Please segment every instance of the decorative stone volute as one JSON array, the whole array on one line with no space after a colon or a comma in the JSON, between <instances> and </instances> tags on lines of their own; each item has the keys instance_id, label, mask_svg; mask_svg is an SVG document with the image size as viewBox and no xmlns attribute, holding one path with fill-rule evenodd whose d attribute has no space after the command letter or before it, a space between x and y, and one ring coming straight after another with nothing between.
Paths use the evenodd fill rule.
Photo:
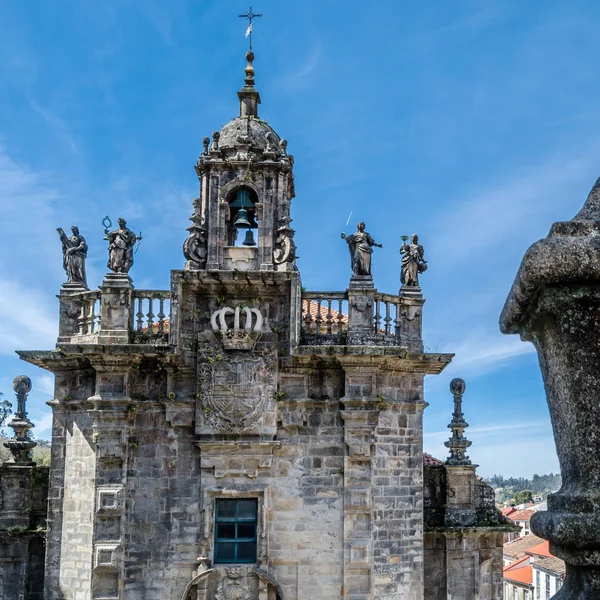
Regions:
<instances>
[{"instance_id":1,"label":"decorative stone volute","mask_svg":"<svg viewBox=\"0 0 600 600\"><path fill-rule=\"evenodd\" d=\"M13 382L13 388L17 397L17 410L8 426L12 428L14 432L14 438L4 443L4 446L8 448L12 454L14 463L24 465L32 465L31 450L38 444L29 437L29 430L34 426L29 420L27 416L26 407L27 396L31 390L31 381L28 376L20 375L15 378Z\"/></svg>"},{"instance_id":2,"label":"decorative stone volute","mask_svg":"<svg viewBox=\"0 0 600 600\"><path fill-rule=\"evenodd\" d=\"M562 489L548 497L548 511L535 513L531 522L533 532L550 541L550 551L566 562L566 578L564 586L556 597L566 600L600 597L600 463L597 440L600 433L600 256L600 179L591 191L583 208L571 221L554 223L548 236L532 245L525 254L500 318L500 327L503 333L519 333L522 339L534 342L537 351L548 401L562 477Z\"/></svg>"}]
</instances>

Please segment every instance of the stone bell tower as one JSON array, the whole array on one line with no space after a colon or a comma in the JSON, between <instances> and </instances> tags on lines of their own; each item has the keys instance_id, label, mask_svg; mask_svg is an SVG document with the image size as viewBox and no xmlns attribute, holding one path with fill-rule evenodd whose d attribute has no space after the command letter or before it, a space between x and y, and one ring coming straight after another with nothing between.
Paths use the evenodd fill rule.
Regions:
<instances>
[{"instance_id":1,"label":"stone bell tower","mask_svg":"<svg viewBox=\"0 0 600 600\"><path fill-rule=\"evenodd\" d=\"M200 198L195 201L195 208L192 218L191 235L183 248L188 260L186 270L270 271L295 271L295 245L293 239L294 232L290 226L290 202L294 196L293 157L287 154L287 141L280 138L272 128L258 116L259 95L254 86L253 51L246 53L245 85L238 93L240 104L240 116L230 122L218 132L213 133L212 140L204 138L204 150L197 163L196 170L200 183ZM237 238L245 233L244 241ZM188 248L198 249L190 252Z\"/></svg>"}]
</instances>

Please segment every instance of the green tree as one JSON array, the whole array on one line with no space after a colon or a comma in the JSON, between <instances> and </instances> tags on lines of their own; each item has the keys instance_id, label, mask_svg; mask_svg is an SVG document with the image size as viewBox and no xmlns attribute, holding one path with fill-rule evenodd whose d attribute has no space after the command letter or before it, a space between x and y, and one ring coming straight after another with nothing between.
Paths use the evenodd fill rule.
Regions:
<instances>
[{"instance_id":1,"label":"green tree","mask_svg":"<svg viewBox=\"0 0 600 600\"><path fill-rule=\"evenodd\" d=\"M530 490L522 490L515 493L515 504L522 504L530 502L533 502L533 492Z\"/></svg>"},{"instance_id":2,"label":"green tree","mask_svg":"<svg viewBox=\"0 0 600 600\"><path fill-rule=\"evenodd\" d=\"M4 399L4 396L2 392L0 392L0 429L5 425L6 421L12 412L12 404L8 400Z\"/></svg>"}]
</instances>

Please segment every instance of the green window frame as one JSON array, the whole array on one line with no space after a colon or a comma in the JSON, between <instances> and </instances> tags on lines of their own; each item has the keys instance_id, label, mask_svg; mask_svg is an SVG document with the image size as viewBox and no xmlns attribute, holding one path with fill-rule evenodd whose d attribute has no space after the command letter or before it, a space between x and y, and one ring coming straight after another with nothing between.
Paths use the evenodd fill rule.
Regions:
<instances>
[{"instance_id":1,"label":"green window frame","mask_svg":"<svg viewBox=\"0 0 600 600\"><path fill-rule=\"evenodd\" d=\"M251 563L256 563L258 502L256 498L242 498L238 499L215 499L215 545L214 564Z\"/></svg>"}]
</instances>

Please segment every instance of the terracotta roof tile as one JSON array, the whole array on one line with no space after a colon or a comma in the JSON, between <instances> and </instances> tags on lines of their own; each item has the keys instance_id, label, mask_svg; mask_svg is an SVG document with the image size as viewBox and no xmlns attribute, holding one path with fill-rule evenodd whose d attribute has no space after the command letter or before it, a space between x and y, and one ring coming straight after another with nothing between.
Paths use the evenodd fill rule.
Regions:
<instances>
[{"instance_id":1,"label":"terracotta roof tile","mask_svg":"<svg viewBox=\"0 0 600 600\"><path fill-rule=\"evenodd\" d=\"M507 517L513 521L529 521L531 517L537 511L533 510L525 509L527 510L519 510L512 514Z\"/></svg>"},{"instance_id":2,"label":"terracotta roof tile","mask_svg":"<svg viewBox=\"0 0 600 600\"><path fill-rule=\"evenodd\" d=\"M547 557L536 559L533 564L535 567L539 567L547 571L550 571L558 575L562 575L565 573L566 569L564 561L556 557L552 556L551 557Z\"/></svg>"},{"instance_id":3,"label":"terracotta roof tile","mask_svg":"<svg viewBox=\"0 0 600 600\"><path fill-rule=\"evenodd\" d=\"M434 457L427 453L423 453L423 462L424 466L439 466L444 464L444 462Z\"/></svg>"},{"instance_id":4,"label":"terracotta roof tile","mask_svg":"<svg viewBox=\"0 0 600 600\"><path fill-rule=\"evenodd\" d=\"M511 557L515 559L520 557L529 549L545 541L531 533L525 536L518 538L514 541L505 543L503 551L504 556Z\"/></svg>"},{"instance_id":5,"label":"terracotta roof tile","mask_svg":"<svg viewBox=\"0 0 600 600\"><path fill-rule=\"evenodd\" d=\"M506 580L524 585L528 585L531 586L533 581L533 572L531 564L526 566L512 569L505 568L503 572L504 578Z\"/></svg>"},{"instance_id":6,"label":"terracotta roof tile","mask_svg":"<svg viewBox=\"0 0 600 600\"><path fill-rule=\"evenodd\" d=\"M532 554L543 557L550 557L554 556L550 552L549 547L549 543L546 539L539 544L531 547L526 550L526 553L531 555Z\"/></svg>"}]
</instances>

